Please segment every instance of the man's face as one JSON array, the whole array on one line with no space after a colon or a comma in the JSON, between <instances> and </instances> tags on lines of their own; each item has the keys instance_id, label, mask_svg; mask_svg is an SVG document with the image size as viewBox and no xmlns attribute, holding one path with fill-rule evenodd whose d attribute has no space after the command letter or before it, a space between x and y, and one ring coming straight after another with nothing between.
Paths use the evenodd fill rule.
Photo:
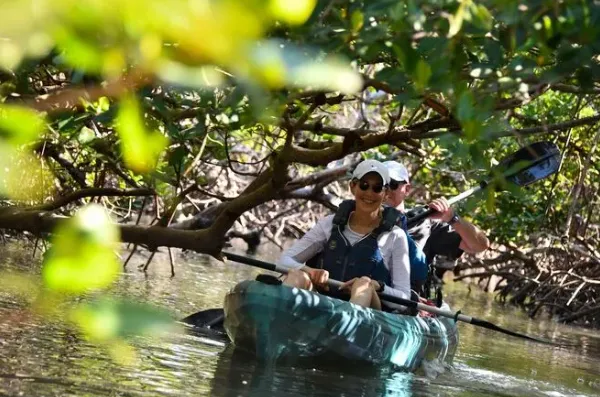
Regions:
<instances>
[{"instance_id":1,"label":"man's face","mask_svg":"<svg viewBox=\"0 0 600 397\"><path fill-rule=\"evenodd\" d=\"M409 183L392 180L389 186L390 186L387 200L387 204L394 207L398 207L403 202L410 191L411 187Z\"/></svg>"}]
</instances>

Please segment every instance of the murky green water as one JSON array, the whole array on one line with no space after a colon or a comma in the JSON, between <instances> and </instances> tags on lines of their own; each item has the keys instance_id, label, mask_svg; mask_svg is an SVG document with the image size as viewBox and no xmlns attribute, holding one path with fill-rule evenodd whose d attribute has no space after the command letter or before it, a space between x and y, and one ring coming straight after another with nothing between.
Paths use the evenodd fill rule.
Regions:
<instances>
[{"instance_id":1,"label":"murky green water","mask_svg":"<svg viewBox=\"0 0 600 397\"><path fill-rule=\"evenodd\" d=\"M576 343L574 348L555 348L523 341L464 324L460 326L461 340L453 368L435 379L409 374L355 367L346 365L266 368L251 358L234 351L218 341L190 335L174 334L164 341L138 337L133 343L140 353L136 365L120 365L114 362L103 348L85 342L76 333L59 323L50 323L28 315L22 300L0 291L0 396L260 396L513 396L600 396L600 332L561 326L548 322L530 321L516 310L498 307L489 296L475 291L470 292L463 284L452 284L446 288L451 305L467 314L485 318L511 329ZM177 318L208 308L220 306L225 293L237 281L254 276L259 272L244 265L227 264L191 256L177 258L175 278L171 278L167 255L158 255L146 276L137 270L137 265L146 261L143 256L136 257L111 294L153 303L167 309ZM27 251L0 246L0 270L15 269L39 272L39 266ZM265 252L258 255L267 259L273 255Z\"/></svg>"}]
</instances>

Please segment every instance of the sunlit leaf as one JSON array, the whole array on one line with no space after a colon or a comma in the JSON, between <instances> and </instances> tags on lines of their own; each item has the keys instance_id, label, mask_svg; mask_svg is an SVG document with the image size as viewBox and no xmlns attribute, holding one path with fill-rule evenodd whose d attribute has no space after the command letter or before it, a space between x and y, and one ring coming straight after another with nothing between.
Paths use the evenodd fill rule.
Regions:
<instances>
[{"instance_id":1,"label":"sunlit leaf","mask_svg":"<svg viewBox=\"0 0 600 397\"><path fill-rule=\"evenodd\" d=\"M310 16L316 5L317 0L269 0L269 10L275 18L287 23L294 25L299 25L304 23Z\"/></svg>"},{"instance_id":2,"label":"sunlit leaf","mask_svg":"<svg viewBox=\"0 0 600 397\"><path fill-rule=\"evenodd\" d=\"M63 61L79 69L89 72L100 72L104 62L101 51L90 42L84 40L74 32L64 26L54 31L54 37L57 44L62 51L60 55Z\"/></svg>"},{"instance_id":3,"label":"sunlit leaf","mask_svg":"<svg viewBox=\"0 0 600 397\"><path fill-rule=\"evenodd\" d=\"M493 17L489 11L484 5L480 4L473 4L471 8L471 14L473 17L473 23L479 27L488 31L492 29L493 21Z\"/></svg>"},{"instance_id":4,"label":"sunlit leaf","mask_svg":"<svg viewBox=\"0 0 600 397\"><path fill-rule=\"evenodd\" d=\"M359 10L355 10L352 14L351 17L351 21L352 31L356 33L360 31L362 29L364 22L364 17L363 13Z\"/></svg>"},{"instance_id":5,"label":"sunlit leaf","mask_svg":"<svg viewBox=\"0 0 600 397\"><path fill-rule=\"evenodd\" d=\"M78 136L78 141L83 144L88 143L93 140L95 139L95 132L91 129L85 126L81 128L81 129Z\"/></svg>"},{"instance_id":6,"label":"sunlit leaf","mask_svg":"<svg viewBox=\"0 0 600 397\"><path fill-rule=\"evenodd\" d=\"M214 87L221 85L224 81L224 74L220 72L213 66L189 67L179 63L168 61L164 61L158 69L158 74L160 78L169 83L177 85L198 88Z\"/></svg>"},{"instance_id":7,"label":"sunlit leaf","mask_svg":"<svg viewBox=\"0 0 600 397\"><path fill-rule=\"evenodd\" d=\"M4 40L0 37L0 69L6 69L11 70L18 66L22 59L25 54L24 53L23 48L18 45L14 42L9 40Z\"/></svg>"},{"instance_id":8,"label":"sunlit leaf","mask_svg":"<svg viewBox=\"0 0 600 397\"><path fill-rule=\"evenodd\" d=\"M292 81L295 85L300 86L307 87L318 90L320 89L325 90L338 91L345 94L352 94L361 91L363 86L363 81L361 76L348 65L334 59L321 62L311 62L306 64L300 65L292 71Z\"/></svg>"},{"instance_id":9,"label":"sunlit leaf","mask_svg":"<svg viewBox=\"0 0 600 397\"><path fill-rule=\"evenodd\" d=\"M455 14L450 17L450 25L448 35L447 37L450 38L454 36L459 33L462 27L466 12L467 12L467 3L470 3L470 0L463 0L459 6Z\"/></svg>"},{"instance_id":10,"label":"sunlit leaf","mask_svg":"<svg viewBox=\"0 0 600 397\"><path fill-rule=\"evenodd\" d=\"M60 292L76 294L107 287L115 280L120 271L120 264L116 255L115 250L119 241L119 230L109 217L104 208L96 204L91 204L77 211L76 215L60 224L55 230L51 240L52 246L45 254L44 258L43 275L45 284L48 288Z\"/></svg>"},{"instance_id":11,"label":"sunlit leaf","mask_svg":"<svg viewBox=\"0 0 600 397\"><path fill-rule=\"evenodd\" d=\"M152 132L147 130L138 102L132 97L126 97L121 100L117 120L117 124L116 128L119 133L122 153L126 164L132 170L139 173L146 173L152 171L155 167L159 157L167 145L168 141L167 137L156 131Z\"/></svg>"},{"instance_id":12,"label":"sunlit leaf","mask_svg":"<svg viewBox=\"0 0 600 397\"><path fill-rule=\"evenodd\" d=\"M38 138L45 128L43 117L33 110L19 106L2 104L0 107L0 136L9 142L16 145L29 143Z\"/></svg>"},{"instance_id":13,"label":"sunlit leaf","mask_svg":"<svg viewBox=\"0 0 600 397\"><path fill-rule=\"evenodd\" d=\"M24 148L20 148L4 143L0 143L0 188L0 192L12 199L19 201L37 203L43 202L46 197L51 196L54 189L53 179L52 175L44 161L38 158Z\"/></svg>"}]
</instances>

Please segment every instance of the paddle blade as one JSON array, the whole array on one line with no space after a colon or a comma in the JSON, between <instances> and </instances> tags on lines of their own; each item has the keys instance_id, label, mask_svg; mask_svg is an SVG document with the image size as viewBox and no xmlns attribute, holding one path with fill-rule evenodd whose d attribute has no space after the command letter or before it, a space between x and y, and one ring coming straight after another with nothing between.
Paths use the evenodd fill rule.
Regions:
<instances>
[{"instance_id":1,"label":"paddle blade","mask_svg":"<svg viewBox=\"0 0 600 397\"><path fill-rule=\"evenodd\" d=\"M510 156L504 159L496 168L506 180L519 186L526 186L545 178L553 174L559 170L561 159L561 155L559 149L554 143L547 141L543 141L534 143L522 148Z\"/></svg>"},{"instance_id":2,"label":"paddle blade","mask_svg":"<svg viewBox=\"0 0 600 397\"><path fill-rule=\"evenodd\" d=\"M197 328L222 328L222 324L224 317L224 310L220 308L215 308L202 311L195 313L184 318L180 321L184 323L189 324Z\"/></svg>"}]
</instances>

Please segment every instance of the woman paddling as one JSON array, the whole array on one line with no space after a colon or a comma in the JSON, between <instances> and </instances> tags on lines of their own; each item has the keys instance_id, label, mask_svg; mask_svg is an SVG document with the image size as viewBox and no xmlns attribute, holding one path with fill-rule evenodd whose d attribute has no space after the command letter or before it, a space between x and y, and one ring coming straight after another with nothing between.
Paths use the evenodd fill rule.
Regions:
<instances>
[{"instance_id":1,"label":"woman paddling","mask_svg":"<svg viewBox=\"0 0 600 397\"><path fill-rule=\"evenodd\" d=\"M406 299L410 299L410 270L407 239L405 232L397 225L398 212L392 208L384 209L382 205L388 193L389 175L385 166L377 160L365 160L359 164L353 172L350 189L354 196L355 208L345 220L336 215L330 215L321 220L289 249L285 251L278 264L291 270L282 282L289 286L312 290L314 286L321 290L326 290L327 280L331 277L345 282L341 289L350 293L350 301L361 306L378 309L382 308L377 292L382 292ZM339 291L326 291L328 295L339 296ZM401 308L390 304L391 308Z\"/></svg>"}]
</instances>

